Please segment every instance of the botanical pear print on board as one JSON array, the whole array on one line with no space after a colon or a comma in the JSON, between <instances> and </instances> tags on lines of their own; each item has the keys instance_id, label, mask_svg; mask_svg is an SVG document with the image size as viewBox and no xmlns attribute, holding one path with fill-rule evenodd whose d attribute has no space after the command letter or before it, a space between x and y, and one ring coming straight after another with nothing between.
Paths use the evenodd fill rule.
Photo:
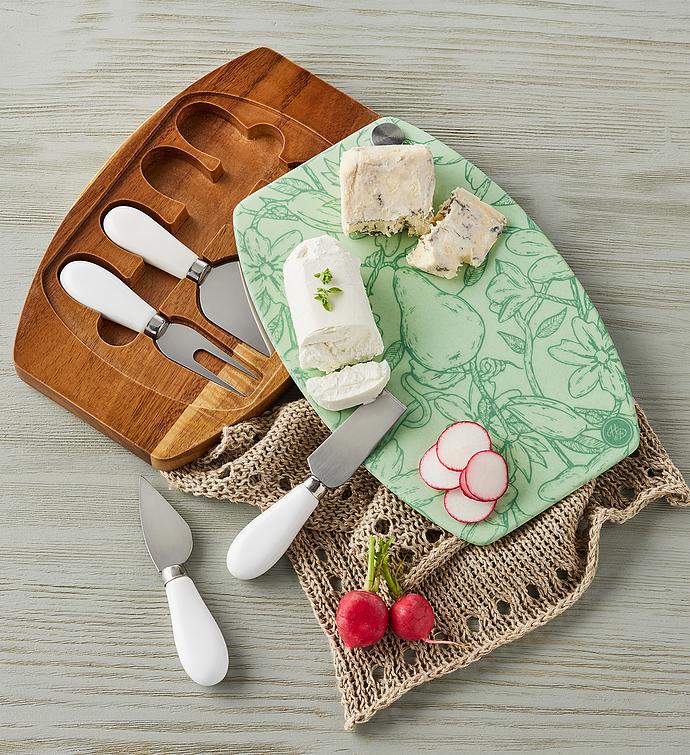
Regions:
<instances>
[{"instance_id":1,"label":"botanical pear print on board","mask_svg":"<svg viewBox=\"0 0 690 755\"><path fill-rule=\"evenodd\" d=\"M241 202L235 209L234 224L241 261L256 307L280 355L298 385L304 392L306 379L318 372L300 370L294 332L282 285L282 264L299 241L328 232L362 260L362 275L391 369L390 390L408 405L402 422L367 459L366 467L405 502L447 530L477 545L492 542L525 522L633 452L640 440L633 400L616 350L590 299L566 263L532 219L484 173L441 142L405 122L387 118L400 124L409 142L425 144L432 151L436 172L435 208L459 185L504 213L509 223L480 268L465 266L455 280L437 278L410 267L404 258L418 240L403 233L392 236L344 236L341 229L338 169L341 154L350 147L368 145L374 122ZM510 486L490 517L480 523L464 525L446 514L441 496L422 483L417 469L420 458L449 423L464 420L477 421L488 429L496 449L507 459ZM350 412L330 412L312 404L329 427L335 428Z\"/></svg>"}]
</instances>

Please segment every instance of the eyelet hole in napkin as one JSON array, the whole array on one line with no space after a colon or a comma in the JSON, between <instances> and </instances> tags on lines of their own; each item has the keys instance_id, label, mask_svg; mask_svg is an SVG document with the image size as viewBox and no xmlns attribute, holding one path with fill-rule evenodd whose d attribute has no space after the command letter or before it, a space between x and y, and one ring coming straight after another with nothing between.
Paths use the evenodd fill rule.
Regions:
<instances>
[{"instance_id":1,"label":"eyelet hole in napkin","mask_svg":"<svg viewBox=\"0 0 690 755\"><path fill-rule=\"evenodd\" d=\"M538 586L534 584L528 584L526 589L528 596L536 600L540 599L540 592Z\"/></svg>"},{"instance_id":2,"label":"eyelet hole in napkin","mask_svg":"<svg viewBox=\"0 0 690 755\"><path fill-rule=\"evenodd\" d=\"M331 639L337 679L341 691L347 730L364 722L414 687L474 662L491 651L551 621L578 599L594 579L601 531L606 522L624 523L652 501L665 497L676 506L690 506L690 491L642 413L638 408L641 431L640 457L622 462L499 541L486 546L472 546L445 533L436 543L429 543L426 532L437 528L379 484L365 469L358 470L352 481L353 496L344 507L337 495L325 497L287 553L325 634ZM302 480L307 473L305 460L327 433L306 401L300 400L278 407L260 417L225 429L219 446L188 466L164 474L171 484L192 493L261 506L283 495L276 482L285 475ZM401 555L414 556L406 565L410 588L426 596L435 609L437 632L433 639L447 639L462 646L417 646L417 663L409 666L402 657L409 644L388 633L373 649L346 650L337 638L334 619L340 597L329 580L335 575L342 579L344 590L360 588L365 580L368 539L380 519L390 522L389 535L396 540L392 561L397 563ZM259 427L267 429L258 445L246 449L246 442ZM495 607L500 598L509 597L511 614L503 617ZM624 502L619 491L626 486L637 491L632 502ZM262 471L261 483L253 487L247 480L257 469ZM664 475L651 479L646 470L661 469ZM315 554L319 548L328 554L325 563Z\"/></svg>"}]
</instances>

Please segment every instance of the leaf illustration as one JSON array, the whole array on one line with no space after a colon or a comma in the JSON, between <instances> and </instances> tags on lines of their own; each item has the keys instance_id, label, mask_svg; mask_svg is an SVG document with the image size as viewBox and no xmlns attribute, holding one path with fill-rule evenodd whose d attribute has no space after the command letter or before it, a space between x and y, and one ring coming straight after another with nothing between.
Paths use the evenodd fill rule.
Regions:
<instances>
[{"instance_id":1,"label":"leaf illustration","mask_svg":"<svg viewBox=\"0 0 690 755\"><path fill-rule=\"evenodd\" d=\"M290 212L284 204L276 202L270 204L260 213L262 218L282 220L288 220L292 221L299 219L295 214Z\"/></svg>"},{"instance_id":2,"label":"leaf illustration","mask_svg":"<svg viewBox=\"0 0 690 755\"><path fill-rule=\"evenodd\" d=\"M389 364L391 371L395 369L402 359L405 352L404 345L400 339L387 347L383 355L383 357Z\"/></svg>"},{"instance_id":3,"label":"leaf illustration","mask_svg":"<svg viewBox=\"0 0 690 755\"><path fill-rule=\"evenodd\" d=\"M536 396L522 396L514 398L504 409L513 414L538 433L550 438L574 438L586 429L587 425L584 419L577 414L567 405L554 399Z\"/></svg>"},{"instance_id":4,"label":"leaf illustration","mask_svg":"<svg viewBox=\"0 0 690 755\"><path fill-rule=\"evenodd\" d=\"M500 197L490 204L495 207L511 206L517 204L506 192Z\"/></svg>"},{"instance_id":5,"label":"leaf illustration","mask_svg":"<svg viewBox=\"0 0 690 755\"><path fill-rule=\"evenodd\" d=\"M523 447L525 452L529 457L532 463L540 464L539 465L547 468L547 461L543 453L548 453L548 449L542 444L541 450L533 441L537 440L532 436L522 434L519 440L520 445Z\"/></svg>"},{"instance_id":6,"label":"leaf illustration","mask_svg":"<svg viewBox=\"0 0 690 755\"><path fill-rule=\"evenodd\" d=\"M525 340L522 338L506 332L498 331L498 336L499 334L514 353L521 354L525 353L526 344Z\"/></svg>"},{"instance_id":7,"label":"leaf illustration","mask_svg":"<svg viewBox=\"0 0 690 755\"><path fill-rule=\"evenodd\" d=\"M492 280L487 289L487 296L491 302L499 307L498 318L500 323L513 317L521 307L531 301L535 292L531 283L521 270L511 263L497 260L495 265L498 273Z\"/></svg>"},{"instance_id":8,"label":"leaf illustration","mask_svg":"<svg viewBox=\"0 0 690 755\"><path fill-rule=\"evenodd\" d=\"M560 500L574 490L578 488L589 475L587 466L583 465L575 465L565 469L552 479L542 484L539 489L539 495L543 500L550 501L556 501Z\"/></svg>"},{"instance_id":9,"label":"leaf illustration","mask_svg":"<svg viewBox=\"0 0 690 755\"><path fill-rule=\"evenodd\" d=\"M573 408L579 415L583 417L588 424L599 429L611 416L611 412L596 409L586 408Z\"/></svg>"},{"instance_id":10,"label":"leaf illustration","mask_svg":"<svg viewBox=\"0 0 690 755\"><path fill-rule=\"evenodd\" d=\"M471 189L471 190L479 199L483 199L485 195L491 186L491 180L480 170L470 162L466 162L465 167L465 178Z\"/></svg>"},{"instance_id":11,"label":"leaf illustration","mask_svg":"<svg viewBox=\"0 0 690 755\"><path fill-rule=\"evenodd\" d=\"M539 338L546 338L554 334L561 326L567 313L566 307L564 308L557 313L543 320L538 327L535 334Z\"/></svg>"},{"instance_id":12,"label":"leaf illustration","mask_svg":"<svg viewBox=\"0 0 690 755\"><path fill-rule=\"evenodd\" d=\"M466 286L472 286L480 281L486 270L487 264L487 259L479 267L475 267L468 265L465 266L464 277L464 282Z\"/></svg>"},{"instance_id":13,"label":"leaf illustration","mask_svg":"<svg viewBox=\"0 0 690 755\"><path fill-rule=\"evenodd\" d=\"M560 439L561 444L567 448L578 453L589 455L599 453L608 447L602 441L584 434L582 434L576 438L568 439L564 438Z\"/></svg>"},{"instance_id":14,"label":"leaf illustration","mask_svg":"<svg viewBox=\"0 0 690 755\"><path fill-rule=\"evenodd\" d=\"M339 164L332 160L325 158L323 162L326 169L321 171L321 177L335 186L340 186L339 175Z\"/></svg>"},{"instance_id":15,"label":"leaf illustration","mask_svg":"<svg viewBox=\"0 0 690 755\"><path fill-rule=\"evenodd\" d=\"M377 248L362 261L362 266L377 269L381 266L384 258L381 249Z\"/></svg>"},{"instance_id":16,"label":"leaf illustration","mask_svg":"<svg viewBox=\"0 0 690 755\"><path fill-rule=\"evenodd\" d=\"M284 322L282 308L278 313L268 324L268 330L271 336L271 339L274 344L279 342L282 338L284 333Z\"/></svg>"},{"instance_id":17,"label":"leaf illustration","mask_svg":"<svg viewBox=\"0 0 690 755\"><path fill-rule=\"evenodd\" d=\"M507 461L509 469L519 470L524 476L527 482L531 482L532 476L532 462L528 451L518 440L510 445L509 450L509 458ZM512 456L512 465L511 463Z\"/></svg>"},{"instance_id":18,"label":"leaf illustration","mask_svg":"<svg viewBox=\"0 0 690 755\"><path fill-rule=\"evenodd\" d=\"M328 233L342 234L340 211L331 205L332 198L329 194L313 192L301 193L288 200L287 207L288 211L297 217L310 227Z\"/></svg>"},{"instance_id":19,"label":"leaf illustration","mask_svg":"<svg viewBox=\"0 0 690 755\"><path fill-rule=\"evenodd\" d=\"M471 417L471 413L469 405L460 396L450 396L443 395L435 397L434 404L437 411L444 417L451 422L462 421Z\"/></svg>"},{"instance_id":20,"label":"leaf illustration","mask_svg":"<svg viewBox=\"0 0 690 755\"><path fill-rule=\"evenodd\" d=\"M512 253L523 256L534 256L548 254L553 255L553 248L544 235L536 229L519 229L508 236L505 241L506 248Z\"/></svg>"},{"instance_id":21,"label":"leaf illustration","mask_svg":"<svg viewBox=\"0 0 690 755\"><path fill-rule=\"evenodd\" d=\"M285 176L279 182L275 183L273 187L276 191L290 196L294 196L302 192L309 192L314 190L314 188L306 182L296 178Z\"/></svg>"},{"instance_id":22,"label":"leaf illustration","mask_svg":"<svg viewBox=\"0 0 690 755\"><path fill-rule=\"evenodd\" d=\"M552 280L566 280L574 277L572 272L568 267L564 260L558 255L551 255L537 260L530 268L528 272L529 278L536 283L541 284L549 282Z\"/></svg>"}]
</instances>

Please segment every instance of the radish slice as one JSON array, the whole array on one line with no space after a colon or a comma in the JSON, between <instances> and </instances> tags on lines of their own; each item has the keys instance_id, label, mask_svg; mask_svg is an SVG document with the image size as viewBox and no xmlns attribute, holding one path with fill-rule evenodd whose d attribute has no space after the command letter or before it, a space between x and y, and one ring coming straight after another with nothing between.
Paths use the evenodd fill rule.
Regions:
<instances>
[{"instance_id":1,"label":"radish slice","mask_svg":"<svg viewBox=\"0 0 690 755\"><path fill-rule=\"evenodd\" d=\"M506 492L508 485L508 471L506 462L501 455L493 451L481 451L471 457L463 473L465 488L472 497L480 501L495 501Z\"/></svg>"},{"instance_id":2,"label":"radish slice","mask_svg":"<svg viewBox=\"0 0 690 755\"><path fill-rule=\"evenodd\" d=\"M474 497L471 493L467 487L465 480L465 469L460 474L460 479L459 486L462 491L466 496L475 500L479 500Z\"/></svg>"},{"instance_id":3,"label":"radish slice","mask_svg":"<svg viewBox=\"0 0 690 755\"><path fill-rule=\"evenodd\" d=\"M460 473L447 468L440 463L436 454L436 447L434 445L422 455L419 464L419 474L423 481L430 487L437 490L447 490L458 487L460 483Z\"/></svg>"},{"instance_id":4,"label":"radish slice","mask_svg":"<svg viewBox=\"0 0 690 755\"><path fill-rule=\"evenodd\" d=\"M465 421L452 424L441 433L436 445L436 451L439 461L446 467L455 471L462 471L472 456L479 452L491 449L491 441L488 433L484 427L474 422Z\"/></svg>"},{"instance_id":5,"label":"radish slice","mask_svg":"<svg viewBox=\"0 0 690 755\"><path fill-rule=\"evenodd\" d=\"M493 511L497 501L484 502L466 496L459 487L452 490L448 490L444 497L444 506L449 515L456 520L463 523L474 523L479 522L487 518Z\"/></svg>"}]
</instances>

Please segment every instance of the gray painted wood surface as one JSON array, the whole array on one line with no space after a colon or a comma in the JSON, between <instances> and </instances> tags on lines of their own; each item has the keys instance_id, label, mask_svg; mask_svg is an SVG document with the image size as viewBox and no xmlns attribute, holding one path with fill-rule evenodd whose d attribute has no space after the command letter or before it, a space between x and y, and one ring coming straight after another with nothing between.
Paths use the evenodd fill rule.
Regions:
<instances>
[{"instance_id":1,"label":"gray painted wood surface","mask_svg":"<svg viewBox=\"0 0 690 755\"><path fill-rule=\"evenodd\" d=\"M415 690L355 733L345 733L327 645L286 561L259 583L230 582L223 564L230 537L254 514L249 508L170 494L195 534L191 572L226 634L231 650L232 680L208 692L194 686L177 667L163 593L141 543L136 506L137 475L151 473L143 463L16 379L9 355L16 322L34 269L59 222L87 181L137 125L184 86L223 62L257 45L271 45L383 114L398 115L436 134L488 172L536 217L582 279L617 342L633 388L680 468L690 472L688 324L690 317L690 7L683 1L601 0L436 2L400 1L204 2L4 0L0 5L0 225L3 274L0 278L1 410L0 753L111 752L116 753L522 751L686 751L690 727L690 554L690 514L657 504L626 526L605 530L599 577L579 605L547 627L465 670Z\"/></svg>"}]
</instances>

